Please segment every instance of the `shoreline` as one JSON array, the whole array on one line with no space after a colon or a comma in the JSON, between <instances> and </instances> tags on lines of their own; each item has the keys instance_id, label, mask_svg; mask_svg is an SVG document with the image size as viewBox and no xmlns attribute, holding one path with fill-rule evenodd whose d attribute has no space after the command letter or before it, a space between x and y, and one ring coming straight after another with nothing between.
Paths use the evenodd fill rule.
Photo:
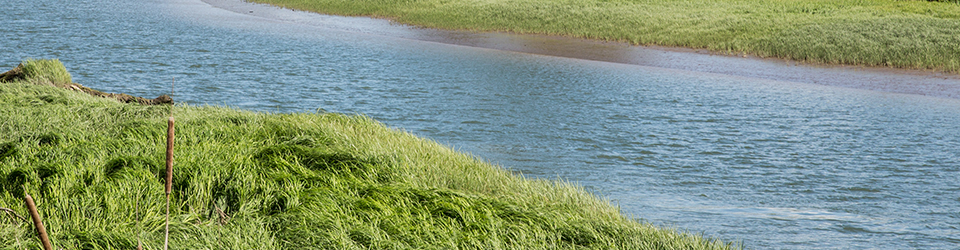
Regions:
<instances>
[{"instance_id":1,"label":"shoreline","mask_svg":"<svg viewBox=\"0 0 960 250\"><path fill-rule=\"evenodd\" d=\"M813 84L885 92L945 98L960 99L960 74L928 70L808 63L776 58L764 58L745 55L741 56L720 54L701 49L639 45L633 45L623 42L614 42L558 36L521 34L498 32L477 32L421 28L372 17L349 17L320 14L311 12L287 9L265 4L251 3L238 0L200 0L211 6L244 15L248 15L275 21L288 22L375 35L429 42L550 56L699 72L790 82Z\"/></svg>"},{"instance_id":2,"label":"shoreline","mask_svg":"<svg viewBox=\"0 0 960 250\"><path fill-rule=\"evenodd\" d=\"M667 227L659 227L628 216L601 197L565 181L528 179L426 138L389 127L366 116L324 112L279 114L212 106L150 106L117 102L45 83L53 78L59 83L71 81L58 59L41 61L47 66L0 86L1 130L13 132L0 135L0 179L4 180L0 208L14 215L22 213L22 196L35 195L55 245L69 250L89 246L134 248L134 243L153 250L167 245L185 249L296 249L323 245L334 249L379 248L421 249L434 247L517 249L545 247L565 249L615 247L634 250L648 245L687 249L742 249L740 243L723 241ZM0 223L0 245L36 250L39 246L31 224ZM170 235L148 223L163 222L164 215L189 219L169 220ZM174 153L177 165L162 167L164 148L157 142L167 137L166 163ZM88 213L58 212L78 205L90 208ZM163 173L167 172L167 185L166 214L163 210ZM178 123L173 134L174 114Z\"/></svg>"}]
</instances>

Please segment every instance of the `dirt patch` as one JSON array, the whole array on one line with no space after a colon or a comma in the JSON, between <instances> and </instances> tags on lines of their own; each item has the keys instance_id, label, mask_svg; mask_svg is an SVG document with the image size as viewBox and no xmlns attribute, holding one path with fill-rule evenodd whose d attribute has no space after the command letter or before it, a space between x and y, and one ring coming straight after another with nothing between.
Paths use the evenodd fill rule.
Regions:
<instances>
[{"instance_id":1,"label":"dirt patch","mask_svg":"<svg viewBox=\"0 0 960 250\"><path fill-rule=\"evenodd\" d=\"M99 97L113 99L125 103L138 103L144 105L152 105L173 104L172 98L166 95L162 95L156 98L151 99L123 94L107 93L92 89L76 83L71 83L59 87L89 94L89 95ZM13 69L3 73L0 73L0 83L26 80L26 76L23 70L23 65L22 63Z\"/></svg>"}]
</instances>

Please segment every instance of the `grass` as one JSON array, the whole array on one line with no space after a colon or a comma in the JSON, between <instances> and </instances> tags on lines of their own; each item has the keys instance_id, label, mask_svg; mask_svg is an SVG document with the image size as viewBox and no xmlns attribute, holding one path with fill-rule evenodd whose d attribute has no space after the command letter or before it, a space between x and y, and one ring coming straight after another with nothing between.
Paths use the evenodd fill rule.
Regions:
<instances>
[{"instance_id":1,"label":"grass","mask_svg":"<svg viewBox=\"0 0 960 250\"><path fill-rule=\"evenodd\" d=\"M51 60L37 60L27 59L22 64L22 70L27 80L35 84L42 84L62 87L73 82L70 74L59 60L55 59Z\"/></svg>"},{"instance_id":2,"label":"grass","mask_svg":"<svg viewBox=\"0 0 960 250\"><path fill-rule=\"evenodd\" d=\"M951 0L939 2L880 0L582 0L293 0L251 0L289 8L338 15L379 17L423 27L460 30L511 32L529 34L544 34L652 45L698 48L729 54L747 54L763 57L774 57L808 62L924 69L960 73L960 10L960 0Z\"/></svg>"},{"instance_id":3,"label":"grass","mask_svg":"<svg viewBox=\"0 0 960 250\"><path fill-rule=\"evenodd\" d=\"M392 129L366 117L327 113L269 114L218 107L176 106L173 111L177 121L174 181L171 204L170 245L174 249L568 249L727 249L739 246L672 229L659 228L622 215L616 207L568 182L526 179L434 142ZM35 198L55 249L132 249L141 238L146 249L159 249L164 241L165 120L171 107L127 104L54 87L34 84L35 78L0 85L0 205L26 215L23 199L25 192ZM40 243L30 225L4 215L0 217L0 249L37 249Z\"/></svg>"}]
</instances>

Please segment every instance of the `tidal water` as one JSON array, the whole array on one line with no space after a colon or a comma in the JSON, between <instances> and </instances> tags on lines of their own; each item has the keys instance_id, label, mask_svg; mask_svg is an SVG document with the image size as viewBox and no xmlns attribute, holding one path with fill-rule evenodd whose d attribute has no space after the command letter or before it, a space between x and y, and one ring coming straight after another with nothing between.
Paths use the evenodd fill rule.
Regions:
<instances>
[{"instance_id":1,"label":"tidal water","mask_svg":"<svg viewBox=\"0 0 960 250\"><path fill-rule=\"evenodd\" d=\"M367 115L390 126L438 141L531 178L560 179L577 183L619 205L625 213L646 221L728 241L740 241L750 249L960 249L960 100L825 86L691 71L548 56L455 45L404 38L415 29L377 20L335 17L298 13L258 16L251 12L218 8L197 0L10 0L0 6L0 70L10 69L26 58L59 58L73 75L74 81L102 91L152 97L169 93L171 81L176 80L175 100L193 105L222 105L267 112L334 112Z\"/></svg>"}]
</instances>

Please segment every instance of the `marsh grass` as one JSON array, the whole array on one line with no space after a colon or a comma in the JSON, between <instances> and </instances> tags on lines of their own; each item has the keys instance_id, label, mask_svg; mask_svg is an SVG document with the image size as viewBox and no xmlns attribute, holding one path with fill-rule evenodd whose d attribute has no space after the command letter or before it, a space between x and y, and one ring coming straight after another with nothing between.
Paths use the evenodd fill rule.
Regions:
<instances>
[{"instance_id":1,"label":"marsh grass","mask_svg":"<svg viewBox=\"0 0 960 250\"><path fill-rule=\"evenodd\" d=\"M711 50L719 53L783 58L808 62L910 68L960 72L960 10L960 4L953 0L944 2L879 0L787 0L765 1L729 0L492 0L477 1L465 0L251 0L289 8L330 14L379 17L417 26L446 29L558 35L582 38L627 42L634 44L685 47Z\"/></svg>"},{"instance_id":2,"label":"marsh grass","mask_svg":"<svg viewBox=\"0 0 960 250\"><path fill-rule=\"evenodd\" d=\"M70 74L58 59L46 60L27 59L22 63L23 67L22 69L25 76L28 80L36 84L46 84L54 86L62 87L72 83L72 78Z\"/></svg>"},{"instance_id":3,"label":"marsh grass","mask_svg":"<svg viewBox=\"0 0 960 250\"><path fill-rule=\"evenodd\" d=\"M672 229L659 228L622 215L616 207L567 182L526 179L429 140L389 128L367 117L325 113L267 114L220 107L177 106L176 173L171 193L170 246L175 249L433 249L437 248L488 249L599 248L628 249L725 249L739 246ZM24 192L34 195L55 249L99 249L134 248L140 239L145 249L160 249L164 241L165 124L169 108L120 103L54 87L37 85L26 82L0 84L0 196L0 205L26 215L22 200ZM29 225L0 222L0 249L35 249L40 245Z\"/></svg>"}]
</instances>

